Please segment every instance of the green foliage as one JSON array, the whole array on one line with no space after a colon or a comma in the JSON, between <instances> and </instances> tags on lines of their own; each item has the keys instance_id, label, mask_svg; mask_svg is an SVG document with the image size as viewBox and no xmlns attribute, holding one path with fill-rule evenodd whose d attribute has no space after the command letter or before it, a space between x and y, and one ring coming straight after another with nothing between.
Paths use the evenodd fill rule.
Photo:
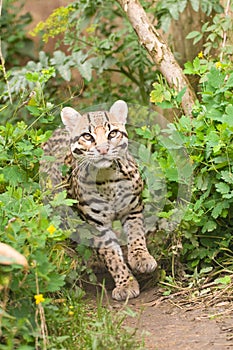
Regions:
<instances>
[{"instance_id":1,"label":"green foliage","mask_svg":"<svg viewBox=\"0 0 233 350\"><path fill-rule=\"evenodd\" d=\"M56 349L98 349L96 350L108 349L119 350L117 349L127 350L134 348L139 350L144 348L142 340L138 342L134 341L135 331L133 330L126 331L122 326L122 325L126 317L136 317L138 316L129 309L124 311L115 312L114 316L108 309L101 307L101 298L97 305L97 306L90 300L88 304L81 298L83 292L69 293L67 297L67 302L60 305L52 305L47 311L50 320L49 331L51 328L51 342ZM72 327L69 326L72 322Z\"/></svg>"},{"instance_id":2,"label":"green foliage","mask_svg":"<svg viewBox=\"0 0 233 350\"><path fill-rule=\"evenodd\" d=\"M14 348L23 349L65 349L94 349L115 348L119 346L123 349L141 348L140 344L131 338L134 331L130 332L123 329L122 325L125 316L114 318L110 311L106 310L99 304L98 309L92 308L82 300L85 294L79 285L84 277L92 283L95 282L95 276L87 263L92 254L91 250L83 245L79 245L76 251L71 245L69 238L72 232L72 228L66 229L62 228L64 223L64 214L69 213L69 208L76 201L66 198L66 191L52 195L49 190L42 190L39 184L39 162L43 155L41 145L52 135L50 130L43 130L39 125L46 128L54 119L53 111L56 107L45 99L44 90L48 82L54 75L56 70L52 67L31 62L21 75L33 89L25 107L33 122L29 125L22 121L12 124L8 122L0 127L0 242L6 243L24 255L28 259L29 268L25 270L16 265L8 266L0 265L0 290L1 294L0 317L0 335L1 349L10 350ZM88 229L80 227L80 235L88 239ZM77 217L75 223L75 230L82 221ZM41 53L41 62L46 57ZM70 328L70 322L74 322L74 327ZM28 66L36 68L29 71ZM16 106L15 114L19 113ZM74 332L78 337L73 337ZM73 290L68 294L69 289Z\"/></svg>"},{"instance_id":3,"label":"green foliage","mask_svg":"<svg viewBox=\"0 0 233 350\"><path fill-rule=\"evenodd\" d=\"M231 108L233 100L232 90L233 72L231 67L218 68L213 64L209 71L205 73L201 80L205 81L202 93L202 98L201 102L197 103L194 111L195 117L192 122L191 131L190 129L191 136L186 144L189 148L190 156L193 161L195 169L195 180L193 194L195 200L186 215L186 221L196 225L195 247L200 247L196 253L190 251L190 246L184 247L192 266L199 264L200 260L210 263L214 259L221 257L224 248L232 249L231 223L232 201L232 161L233 157L232 138L233 129ZM181 119L180 127L182 132L184 132L182 124L183 119Z\"/></svg>"},{"instance_id":4,"label":"green foliage","mask_svg":"<svg viewBox=\"0 0 233 350\"><path fill-rule=\"evenodd\" d=\"M215 62L202 58L195 58L193 62L188 62L185 67L185 73L199 75L201 84L200 100L196 102L193 111L193 118L183 116L174 124L168 125L168 130L176 129L180 136L181 143L186 150L192 164L194 174L193 179L192 197L180 226L183 237L182 241L183 249L180 253L182 261L185 261L188 269L222 266L233 267L232 253L229 258L224 254L226 248L229 252L233 249L232 232L233 178L232 174L233 170L233 129L232 116L233 96L232 92L233 82L233 74L232 65L227 62ZM177 142L177 134L168 131L169 138L165 143L166 147L174 147ZM179 183L180 179L167 177L168 182L174 181ZM157 95L157 84L151 94L152 98ZM158 155L161 157L161 148ZM171 187L171 197L173 191ZM162 98L166 99L166 95Z\"/></svg>"},{"instance_id":5,"label":"green foliage","mask_svg":"<svg viewBox=\"0 0 233 350\"><path fill-rule=\"evenodd\" d=\"M131 333L121 328L125 315L113 317L110 311L103 309L100 303L97 310L82 300L85 294L78 285L78 281L85 275L89 274L93 282L92 270L85 265L91 254L90 250L80 245L78 250L74 251L67 241L71 231L59 228L62 221L59 208L72 205L74 201L66 198L66 192L60 192L44 204L42 199L50 193L43 193L38 183L38 163L43 153L40 145L47 140L51 133L50 131L43 132L29 127L23 122L19 122L14 126L8 123L0 128L1 165L0 179L1 183L0 206L0 241L8 244L20 252L28 259L29 269L25 270L16 265L0 267L0 287L2 292L0 340L2 349L22 348L33 349L42 347L46 349L84 349L101 349L114 348L130 349L133 345L136 349L142 348L131 337ZM43 335L47 328L45 322L48 326L50 337ZM69 295L65 292L72 286L72 291ZM71 330L70 321L74 325ZM71 335L77 334L76 339Z\"/></svg>"},{"instance_id":6,"label":"green foliage","mask_svg":"<svg viewBox=\"0 0 233 350\"><path fill-rule=\"evenodd\" d=\"M159 0L156 5L155 9L152 11L158 20L158 27L163 29L163 31L167 32L169 28L172 19L175 20L179 20L179 16L185 9L189 3L194 11L197 12L201 9L205 13L209 16L213 12L221 13L223 9L221 5L218 0L184 0L180 1L172 0L167 1L165 0Z\"/></svg>"},{"instance_id":7,"label":"green foliage","mask_svg":"<svg viewBox=\"0 0 233 350\"><path fill-rule=\"evenodd\" d=\"M33 41L26 37L26 32L25 28L32 20L30 13L27 13L19 16L19 13L23 6L23 2L18 2L16 4L15 0L5 0L3 6L2 10L2 14L0 17L1 39L1 46L5 60L8 66L18 65L23 58L28 57L33 58L32 51L33 53Z\"/></svg>"},{"instance_id":8,"label":"green foliage","mask_svg":"<svg viewBox=\"0 0 233 350\"><path fill-rule=\"evenodd\" d=\"M82 95L94 104L120 98L132 103L148 105L149 100L164 109L175 108L181 111L180 104L185 90L177 92L158 75L151 61L119 7L114 1L101 1L86 0L72 2L69 6L59 8L44 22L37 27L46 40L61 33L68 48L66 53L59 49L59 40L56 50L49 56L41 51L37 62L30 61L22 67L13 66L1 84L0 171L0 239L25 255L29 263L29 270L25 271L18 266L1 266L0 283L2 298L0 309L1 330L0 335L1 349L33 349L37 348L58 349L113 349L117 348L128 349L140 347L122 327L124 316L114 316L100 306L93 308L83 300L84 293L78 283L87 274L91 282L95 279L87 264L92 252L81 244L75 251L66 240L72 232L61 228L64 219L61 211L66 206L68 213L72 202L63 191L54 197L49 191L42 191L39 185L39 161L43 155L40 145L47 140L58 123L57 117L61 104L66 104L82 90ZM209 276L215 279L216 288L223 288L231 283L227 272L232 274L233 266L232 218L233 194L233 94L233 69L228 54L233 47L221 44L222 37L232 31L231 18L215 16L212 24L204 24L201 33L193 32L188 36L197 42L207 33L208 39L203 51L191 62L186 63L184 73L199 77L199 99L194 106L192 118L184 116L167 125L165 130L161 130L152 112L148 123L147 111L134 108L130 117L139 116L139 126L130 129L130 134L137 144L135 152L146 185L143 193L147 230L153 231L158 228L156 237L152 239L150 248L159 258L162 268L172 275L160 277L169 288L168 294L176 283L180 270L189 287L197 286ZM25 38L24 29L30 17L16 19L14 11L10 12L7 7L1 19L3 26L3 51L13 64L17 63L21 45ZM146 10L157 15L165 31L171 18L177 19L189 2L185 1L158 1L156 11L149 1L144 3ZM218 1L206 1L191 0L191 6L197 12L202 5L202 10L208 14L223 11ZM73 83L73 71L77 68L84 82L79 86ZM211 49L222 47L220 55L213 60L206 56ZM81 236L88 238L88 228L80 228ZM46 322L50 337L46 336Z\"/></svg>"},{"instance_id":9,"label":"green foliage","mask_svg":"<svg viewBox=\"0 0 233 350\"><path fill-rule=\"evenodd\" d=\"M231 15L229 14L222 16L222 14L216 14L213 18L211 23L208 22L203 24L202 29L201 27L201 32L196 31L192 31L192 32L188 34L187 39L193 39L193 43L194 45L201 40L205 35L206 41L203 46L203 53L206 55L210 54L213 52L218 52L218 54L231 54L232 50L232 44L229 39L226 41L231 35L233 29L233 25ZM223 42L224 36L225 38Z\"/></svg>"},{"instance_id":10,"label":"green foliage","mask_svg":"<svg viewBox=\"0 0 233 350\"><path fill-rule=\"evenodd\" d=\"M161 78L159 78L159 82L152 83L153 89L150 94L150 100L153 104L154 103L164 109L173 108L181 109L181 104L182 98L186 90L186 88L184 88L180 91L179 92L174 89L175 88L170 88L166 82Z\"/></svg>"},{"instance_id":11,"label":"green foliage","mask_svg":"<svg viewBox=\"0 0 233 350\"><path fill-rule=\"evenodd\" d=\"M144 49L140 44L135 33L126 19L122 16L122 12L113 0L107 2L100 1L96 2L92 1L75 1L66 8L63 7L56 9L44 23L39 23L33 33L42 32L44 41L58 33L63 32L63 21L66 22L66 27L72 30L65 30L63 42L69 49L70 53L69 55L59 50L55 51L51 63L58 71L62 78L66 81L70 81L72 77L71 69L77 68L85 82L88 82L84 96L92 99L94 103L105 102L109 100L109 91L111 91L111 98L119 97L122 98L127 95L127 99L138 100L144 104L148 103L148 98L151 84L154 79L154 73L152 67L152 62ZM130 91L129 86L133 86L133 95L129 96ZM98 95L95 99L93 92L98 88ZM120 86L113 81L113 76L116 80L121 81ZM104 17L104 21L100 20Z\"/></svg>"},{"instance_id":12,"label":"green foliage","mask_svg":"<svg viewBox=\"0 0 233 350\"><path fill-rule=\"evenodd\" d=\"M53 11L53 12L48 18L45 22L39 22L36 27L30 34L34 36L38 34L39 32L44 31L45 33L43 36L43 41L47 42L50 37L54 37L60 34L65 32L66 30L70 30L72 27L67 28L67 24L74 8L71 6L65 7L61 6Z\"/></svg>"}]
</instances>

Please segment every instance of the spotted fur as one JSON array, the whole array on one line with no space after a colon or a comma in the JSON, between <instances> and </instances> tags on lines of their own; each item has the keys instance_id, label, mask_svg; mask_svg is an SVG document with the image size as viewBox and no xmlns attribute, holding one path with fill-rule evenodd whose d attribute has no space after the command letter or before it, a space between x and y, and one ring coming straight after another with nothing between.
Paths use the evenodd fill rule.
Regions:
<instances>
[{"instance_id":1,"label":"spotted fur","mask_svg":"<svg viewBox=\"0 0 233 350\"><path fill-rule=\"evenodd\" d=\"M125 101L116 101L109 112L105 111L92 112L81 115L70 107L63 108L61 115L66 130L57 129L53 136L44 146L45 155L55 156L56 160L50 164L46 162L43 166L44 170L48 173L53 186L58 186L62 183L66 186L69 196L77 200L77 208L83 218L98 230L98 234L93 236L93 244L98 250L115 282L115 287L112 293L113 298L119 300L136 297L139 295L139 285L132 272L148 273L153 271L157 265L155 260L149 253L146 246L143 219L143 204L141 198L143 183L135 161L128 151L128 136L125 127L128 109ZM120 220L128 241L128 266L124 260L118 240L112 228L113 220ZM59 167L64 163L71 168L71 172L63 178Z\"/></svg>"}]
</instances>

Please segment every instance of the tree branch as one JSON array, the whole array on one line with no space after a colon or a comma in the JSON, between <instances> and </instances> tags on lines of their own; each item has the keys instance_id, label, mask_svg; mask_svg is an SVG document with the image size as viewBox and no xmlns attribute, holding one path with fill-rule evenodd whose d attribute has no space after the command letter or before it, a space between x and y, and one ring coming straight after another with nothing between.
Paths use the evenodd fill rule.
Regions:
<instances>
[{"instance_id":1,"label":"tree branch","mask_svg":"<svg viewBox=\"0 0 233 350\"><path fill-rule=\"evenodd\" d=\"M181 68L175 59L170 49L161 36L155 29L149 20L143 8L138 0L116 0L120 5L127 16L131 24L139 38L141 44L146 48L157 68L163 75L168 82L169 86L174 87L177 91L181 91L186 86L186 91L182 99L182 106L183 110L186 115L191 115L191 111L196 98L195 94Z\"/></svg>"}]
</instances>

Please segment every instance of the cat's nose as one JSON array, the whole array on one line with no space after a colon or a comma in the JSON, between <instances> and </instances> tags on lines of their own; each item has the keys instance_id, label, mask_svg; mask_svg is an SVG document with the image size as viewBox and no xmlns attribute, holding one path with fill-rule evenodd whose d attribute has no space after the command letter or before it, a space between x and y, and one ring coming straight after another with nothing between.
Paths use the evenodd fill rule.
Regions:
<instances>
[{"instance_id":1,"label":"cat's nose","mask_svg":"<svg viewBox=\"0 0 233 350\"><path fill-rule=\"evenodd\" d=\"M96 147L97 151L102 155L103 155L107 154L109 149L108 145L100 145Z\"/></svg>"}]
</instances>

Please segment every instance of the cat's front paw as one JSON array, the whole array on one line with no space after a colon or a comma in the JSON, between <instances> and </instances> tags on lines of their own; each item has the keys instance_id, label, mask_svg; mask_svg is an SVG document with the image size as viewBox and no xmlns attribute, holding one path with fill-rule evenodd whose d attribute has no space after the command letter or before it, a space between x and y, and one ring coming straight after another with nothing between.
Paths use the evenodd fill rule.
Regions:
<instances>
[{"instance_id":1,"label":"cat's front paw","mask_svg":"<svg viewBox=\"0 0 233 350\"><path fill-rule=\"evenodd\" d=\"M136 272L143 273L149 273L153 272L156 268L157 267L157 263L155 259L150 255L148 251L137 251L129 254L128 259L129 264L132 270Z\"/></svg>"},{"instance_id":2,"label":"cat's front paw","mask_svg":"<svg viewBox=\"0 0 233 350\"><path fill-rule=\"evenodd\" d=\"M117 288L116 286L112 292L112 298L116 300L120 301L128 299L136 298L140 293L139 285L136 279L132 276L130 276L127 282L124 283L117 286Z\"/></svg>"}]
</instances>

